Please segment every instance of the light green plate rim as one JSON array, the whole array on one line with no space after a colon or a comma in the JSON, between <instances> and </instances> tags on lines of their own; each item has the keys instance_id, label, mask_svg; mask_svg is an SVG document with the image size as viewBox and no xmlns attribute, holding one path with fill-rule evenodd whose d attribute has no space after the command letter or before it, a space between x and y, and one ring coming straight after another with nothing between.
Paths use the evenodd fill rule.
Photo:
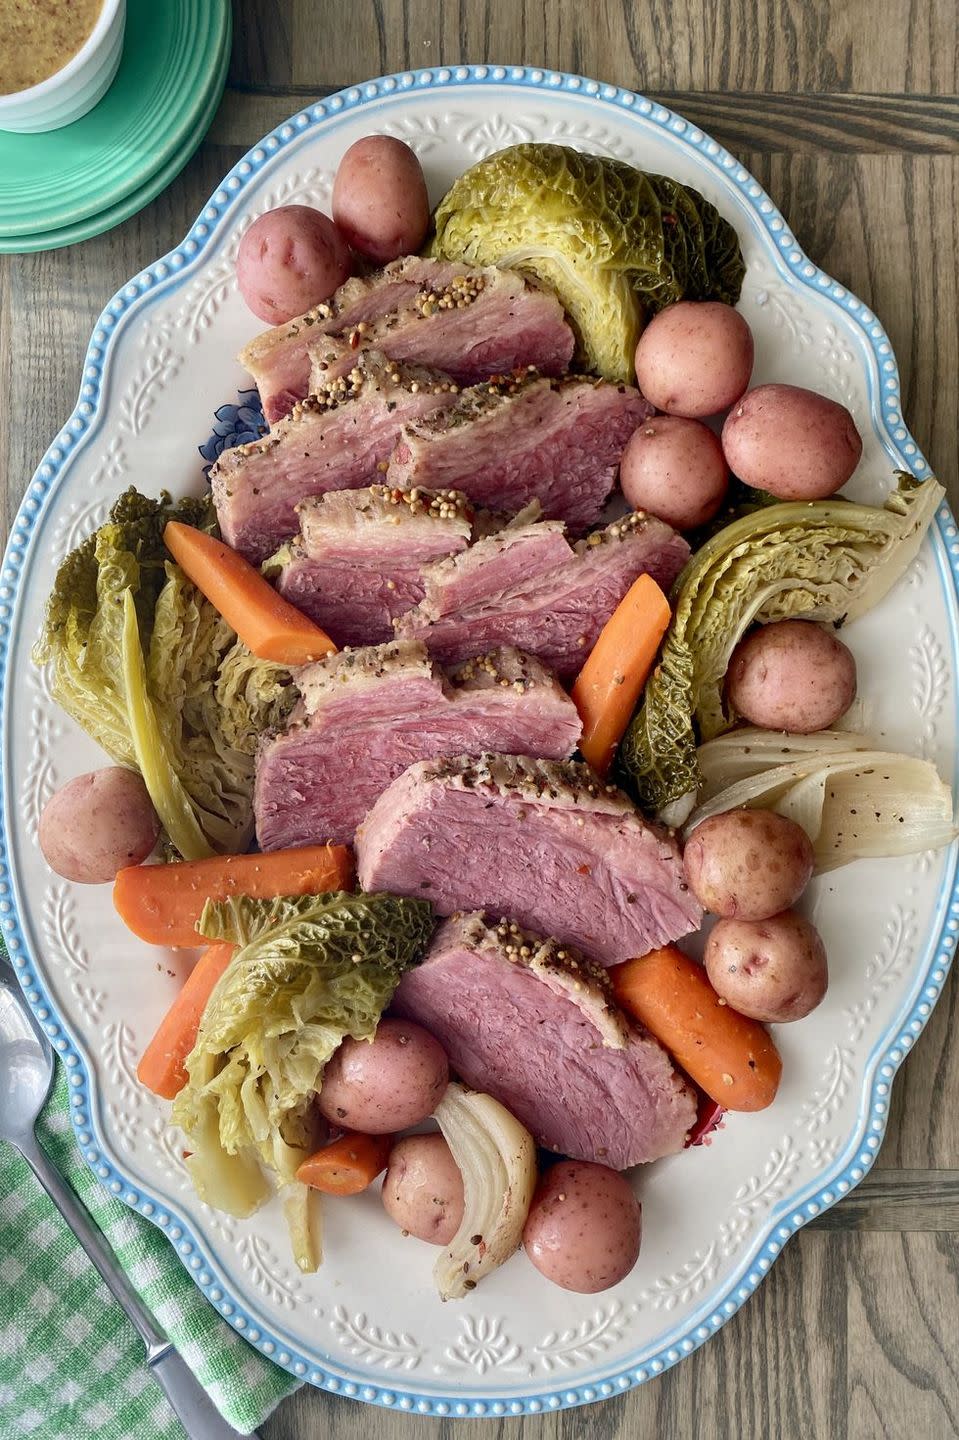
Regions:
<instances>
[{"instance_id":1,"label":"light green plate rim","mask_svg":"<svg viewBox=\"0 0 959 1440\"><path fill-rule=\"evenodd\" d=\"M225 86L230 56L230 37L228 33L219 59L217 73L204 110L198 119L195 130L181 151L172 157L162 169L151 176L145 185L111 207L70 225L44 233L7 237L0 235L0 254L24 254L59 249L97 236L115 228L141 210L166 188L186 165L201 143L216 113Z\"/></svg>"},{"instance_id":2,"label":"light green plate rim","mask_svg":"<svg viewBox=\"0 0 959 1440\"><path fill-rule=\"evenodd\" d=\"M212 85L221 93L224 52L228 61L232 22L229 0L162 0L164 11L157 12L156 0L128 0L127 41L116 81L98 106L87 116L60 131L34 136L0 132L0 241L22 237L23 242L3 249L43 248L29 242L112 212L124 200L145 191L152 177L164 172L172 179L169 163L182 158L208 111ZM147 109L130 110L130 102L142 90ZM156 22L162 25L163 48L157 51ZM24 179L25 164L36 163L34 178Z\"/></svg>"}]
</instances>

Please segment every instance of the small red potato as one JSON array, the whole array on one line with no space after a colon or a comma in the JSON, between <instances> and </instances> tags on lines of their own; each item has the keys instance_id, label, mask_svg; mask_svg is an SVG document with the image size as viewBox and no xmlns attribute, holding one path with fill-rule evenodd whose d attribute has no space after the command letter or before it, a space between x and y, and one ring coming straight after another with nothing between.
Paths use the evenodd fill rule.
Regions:
<instances>
[{"instance_id":1,"label":"small red potato","mask_svg":"<svg viewBox=\"0 0 959 1440\"><path fill-rule=\"evenodd\" d=\"M382 1189L382 1202L387 1213L403 1231L429 1243L444 1246L452 1241L462 1221L464 1206L464 1189L462 1177L448 1144L440 1133L403 1137L392 1149Z\"/></svg>"},{"instance_id":2,"label":"small red potato","mask_svg":"<svg viewBox=\"0 0 959 1440\"><path fill-rule=\"evenodd\" d=\"M638 342L635 361L638 386L649 401L666 414L700 419L725 411L741 397L749 384L755 356L752 332L742 315L730 306L717 302L680 301L663 309L649 323Z\"/></svg>"},{"instance_id":3,"label":"small red potato","mask_svg":"<svg viewBox=\"0 0 959 1440\"><path fill-rule=\"evenodd\" d=\"M40 818L38 842L49 867L63 878L80 883L101 884L114 881L120 869L141 863L153 849L161 827L143 780L137 772L121 767L109 767L75 777L59 789L47 803Z\"/></svg>"},{"instance_id":4,"label":"small red potato","mask_svg":"<svg viewBox=\"0 0 959 1440\"><path fill-rule=\"evenodd\" d=\"M419 250L426 235L430 212L426 183L419 161L411 148L398 139L386 136L368 136L354 143L345 153L338 168L333 189L332 208L335 222L354 250L381 264Z\"/></svg>"},{"instance_id":5,"label":"small red potato","mask_svg":"<svg viewBox=\"0 0 959 1440\"><path fill-rule=\"evenodd\" d=\"M790 385L768 384L748 391L729 413L722 429L722 444L729 467L745 484L766 491L784 501L804 501L826 498L840 489L851 477L862 455L862 440L847 408L816 392Z\"/></svg>"},{"instance_id":6,"label":"small red potato","mask_svg":"<svg viewBox=\"0 0 959 1440\"><path fill-rule=\"evenodd\" d=\"M729 473L718 437L700 421L663 415L646 420L631 436L620 463L620 481L624 496L632 508L646 511L680 530L694 529L710 520L719 510L727 493Z\"/></svg>"},{"instance_id":7,"label":"small red potato","mask_svg":"<svg viewBox=\"0 0 959 1440\"><path fill-rule=\"evenodd\" d=\"M715 990L733 1009L746 1016L767 1023L785 1023L803 1018L819 1005L826 993L828 982L827 955L821 938L814 926L791 909L762 921L722 919L714 926L707 941L704 956L705 969Z\"/></svg>"},{"instance_id":8,"label":"small red potato","mask_svg":"<svg viewBox=\"0 0 959 1440\"><path fill-rule=\"evenodd\" d=\"M319 1108L325 1119L342 1128L369 1134L390 1134L416 1125L430 1115L445 1091L449 1077L447 1057L439 1043L422 1027L398 1018L381 1020L372 1041L345 1038L326 1067L319 1096Z\"/></svg>"},{"instance_id":9,"label":"small red potato","mask_svg":"<svg viewBox=\"0 0 959 1440\"><path fill-rule=\"evenodd\" d=\"M350 275L351 261L347 242L332 221L320 211L306 205L289 205L271 210L253 222L240 241L236 264L239 287L246 304L257 317L270 324L285 323L329 298Z\"/></svg>"},{"instance_id":10,"label":"small red potato","mask_svg":"<svg viewBox=\"0 0 959 1440\"><path fill-rule=\"evenodd\" d=\"M798 824L771 811L740 809L707 818L694 829L685 847L684 862L687 884L705 909L718 916L761 921L792 906L801 896L814 870L814 852L808 836Z\"/></svg>"},{"instance_id":11,"label":"small red potato","mask_svg":"<svg viewBox=\"0 0 959 1440\"><path fill-rule=\"evenodd\" d=\"M609 1167L587 1162L563 1161L550 1168L540 1181L523 1231L523 1245L532 1263L546 1278L562 1288L584 1294L598 1293L618 1283L631 1271L639 1255L641 1239L641 1207L627 1179Z\"/></svg>"},{"instance_id":12,"label":"small red potato","mask_svg":"<svg viewBox=\"0 0 959 1440\"><path fill-rule=\"evenodd\" d=\"M854 656L832 631L807 621L783 620L758 628L735 648L728 668L725 689L728 702L739 715L757 727L800 734L813 733L833 726L849 708L856 696L857 674Z\"/></svg>"}]
</instances>

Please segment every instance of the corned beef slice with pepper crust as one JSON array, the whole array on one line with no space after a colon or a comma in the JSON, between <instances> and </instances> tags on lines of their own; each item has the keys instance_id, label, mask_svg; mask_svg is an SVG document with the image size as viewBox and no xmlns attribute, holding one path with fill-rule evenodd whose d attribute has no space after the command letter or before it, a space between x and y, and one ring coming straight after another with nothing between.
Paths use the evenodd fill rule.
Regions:
<instances>
[{"instance_id":1,"label":"corned beef slice with pepper crust","mask_svg":"<svg viewBox=\"0 0 959 1440\"><path fill-rule=\"evenodd\" d=\"M353 346L377 343L392 359L415 359L444 369L439 356L451 359L450 372L467 383L532 363L549 374L559 374L569 365L575 340L557 299L527 283L514 272L411 256L398 259L370 277L350 279L327 301L307 313L257 336L237 357L253 376L270 424L284 417L308 393L310 374L309 344L324 336L338 336Z\"/></svg>"},{"instance_id":2,"label":"corned beef slice with pepper crust","mask_svg":"<svg viewBox=\"0 0 959 1440\"><path fill-rule=\"evenodd\" d=\"M460 554L433 564L424 570L425 598L396 621L398 637L421 640L442 665L455 664L498 645L509 644L537 657L564 679L571 679L580 669L607 621L639 574L649 573L667 592L690 554L686 541L660 520L633 512L571 546L558 522L542 521L513 525L476 543Z\"/></svg>"},{"instance_id":3,"label":"corned beef slice with pepper crust","mask_svg":"<svg viewBox=\"0 0 959 1440\"><path fill-rule=\"evenodd\" d=\"M296 508L304 498L332 491L365 487L382 478L382 470L404 422L451 403L452 381L436 372L398 364L370 350L353 357L349 373L303 401L263 439L224 451L210 472L214 501L223 539L256 564L266 558L298 531Z\"/></svg>"},{"instance_id":4,"label":"corned beef slice with pepper crust","mask_svg":"<svg viewBox=\"0 0 959 1440\"><path fill-rule=\"evenodd\" d=\"M443 289L464 267L458 264L409 256L398 260L367 277L350 277L326 302L284 324L272 327L255 337L236 358L251 373L258 389L265 416L271 424L289 414L296 402L306 397L309 390L310 362L307 346L322 335L359 335L358 327L367 328L371 320L412 300L425 289Z\"/></svg>"},{"instance_id":5,"label":"corned beef slice with pepper crust","mask_svg":"<svg viewBox=\"0 0 959 1440\"><path fill-rule=\"evenodd\" d=\"M424 596L423 565L465 549L470 540L472 511L465 497L455 492L403 491L380 485L357 490L338 491L307 499L297 507L300 529L298 537L276 556L276 583L280 593L320 625L340 647L379 644L393 638L393 619L417 604Z\"/></svg>"},{"instance_id":6,"label":"corned beef slice with pepper crust","mask_svg":"<svg viewBox=\"0 0 959 1440\"><path fill-rule=\"evenodd\" d=\"M469 387L449 409L410 423L403 428L386 475L387 482L403 487L458 488L479 506L516 512L537 498L544 517L563 520L577 533L596 523L615 482L621 456L631 434L654 410L635 388L574 375L558 380L523 371Z\"/></svg>"},{"instance_id":7,"label":"corned beef slice with pepper crust","mask_svg":"<svg viewBox=\"0 0 959 1440\"><path fill-rule=\"evenodd\" d=\"M494 746L507 751L556 758L568 758L578 743L582 727L576 707L552 676L537 662L512 650L500 650L445 677L419 644L395 643L336 654L301 671L296 679L303 699L284 731L263 741L257 760L254 806L259 844L266 850L330 840L350 844L357 826L385 788L414 761L444 755L478 754Z\"/></svg>"},{"instance_id":8,"label":"corned beef slice with pepper crust","mask_svg":"<svg viewBox=\"0 0 959 1440\"><path fill-rule=\"evenodd\" d=\"M679 846L663 829L647 824L623 793L602 783L588 766L498 754L474 759L430 760L414 764L386 789L358 828L356 842L358 877L362 888L427 898L441 916L481 908L582 950L607 967L678 939L699 927L703 913L686 885Z\"/></svg>"},{"instance_id":9,"label":"corned beef slice with pepper crust","mask_svg":"<svg viewBox=\"0 0 959 1440\"><path fill-rule=\"evenodd\" d=\"M398 361L426 365L443 371L464 386L531 365L549 376L564 373L573 355L574 338L559 301L552 294L526 282L517 272L495 267L477 269L459 265L458 272L445 285L424 287L414 298L348 333L343 331L329 337L313 336L308 344L311 362L311 390L326 377L343 373L351 347L368 344Z\"/></svg>"},{"instance_id":10,"label":"corned beef slice with pepper crust","mask_svg":"<svg viewBox=\"0 0 959 1440\"><path fill-rule=\"evenodd\" d=\"M454 1070L468 1086L495 1096L529 1129L539 1144L570 1157L623 1169L680 1151L696 1116L696 1097L657 1042L625 1019L615 1003L606 972L572 948L521 930L513 921L489 922L481 911L448 919L437 932L421 964L405 974L393 999L393 1010L427 1028L442 1044Z\"/></svg>"}]
</instances>

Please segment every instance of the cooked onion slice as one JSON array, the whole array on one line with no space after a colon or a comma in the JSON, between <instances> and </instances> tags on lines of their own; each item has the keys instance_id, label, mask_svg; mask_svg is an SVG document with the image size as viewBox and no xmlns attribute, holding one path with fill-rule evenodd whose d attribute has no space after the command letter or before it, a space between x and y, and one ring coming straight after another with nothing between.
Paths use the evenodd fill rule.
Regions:
<instances>
[{"instance_id":1,"label":"cooked onion slice","mask_svg":"<svg viewBox=\"0 0 959 1440\"><path fill-rule=\"evenodd\" d=\"M519 1245L536 1183L535 1143L529 1132L500 1103L488 1095L468 1090L451 1082L434 1113L464 1180L464 1216L458 1231L435 1265L434 1277L442 1299L462 1298L485 1276L509 1258Z\"/></svg>"},{"instance_id":2,"label":"cooked onion slice","mask_svg":"<svg viewBox=\"0 0 959 1440\"><path fill-rule=\"evenodd\" d=\"M698 755L703 777L698 803L685 828L686 836L707 817L743 806L771 809L803 826L813 844L818 874L860 858L898 856L944 847L957 837L951 791L928 760L884 751L866 736L842 731L825 731L810 735L792 735L749 728L732 732L700 746Z\"/></svg>"}]
</instances>

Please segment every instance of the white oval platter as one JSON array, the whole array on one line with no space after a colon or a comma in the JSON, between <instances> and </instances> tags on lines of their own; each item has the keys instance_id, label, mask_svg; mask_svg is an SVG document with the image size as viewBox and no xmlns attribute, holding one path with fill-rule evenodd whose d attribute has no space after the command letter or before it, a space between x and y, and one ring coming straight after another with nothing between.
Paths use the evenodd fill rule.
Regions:
<instances>
[{"instance_id":1,"label":"white oval platter","mask_svg":"<svg viewBox=\"0 0 959 1440\"><path fill-rule=\"evenodd\" d=\"M896 362L876 316L806 259L773 203L737 160L694 126L642 96L573 76L523 68L463 67L383 77L312 105L268 136L226 176L180 247L132 279L105 308L91 340L76 410L43 459L15 520L0 581L0 643L2 647L4 852L0 860L0 925L31 1003L70 1071L75 1128L82 1152L110 1190L164 1229L201 1289L224 1316L260 1350L317 1386L387 1406L441 1415L533 1413L599 1399L655 1376L706 1341L754 1290L793 1231L846 1194L872 1165L883 1136L893 1075L925 1023L944 981L959 927L954 851L847 867L814 884L806 901L831 955L831 984L825 1003L803 1023L777 1030L785 1077L776 1103L762 1114L731 1116L710 1143L635 1173L644 1209L644 1248L634 1272L614 1290L592 1298L551 1288L519 1254L462 1303L441 1305L430 1284L434 1249L399 1235L373 1196L326 1204L326 1262L314 1278L297 1273L276 1203L246 1223L213 1214L193 1194L164 1105L136 1085L136 1060L185 973L186 958L139 944L115 916L107 887L75 887L50 875L37 849L38 815L55 786L104 759L55 706L29 656L57 563L101 521L120 488L196 490L212 412L245 384L234 354L259 327L237 294L232 268L239 236L253 217L284 201L328 204L336 162L352 140L373 131L408 140L424 163L433 200L472 162L517 140L552 140L615 156L694 184L737 226L749 267L741 305L757 337L756 379L793 381L826 392L849 406L866 441L852 493L875 502L891 487L894 467L929 473L902 420ZM957 733L957 531L945 507L911 572L876 611L843 634L857 656L869 724L893 747L924 754L952 778Z\"/></svg>"}]
</instances>

